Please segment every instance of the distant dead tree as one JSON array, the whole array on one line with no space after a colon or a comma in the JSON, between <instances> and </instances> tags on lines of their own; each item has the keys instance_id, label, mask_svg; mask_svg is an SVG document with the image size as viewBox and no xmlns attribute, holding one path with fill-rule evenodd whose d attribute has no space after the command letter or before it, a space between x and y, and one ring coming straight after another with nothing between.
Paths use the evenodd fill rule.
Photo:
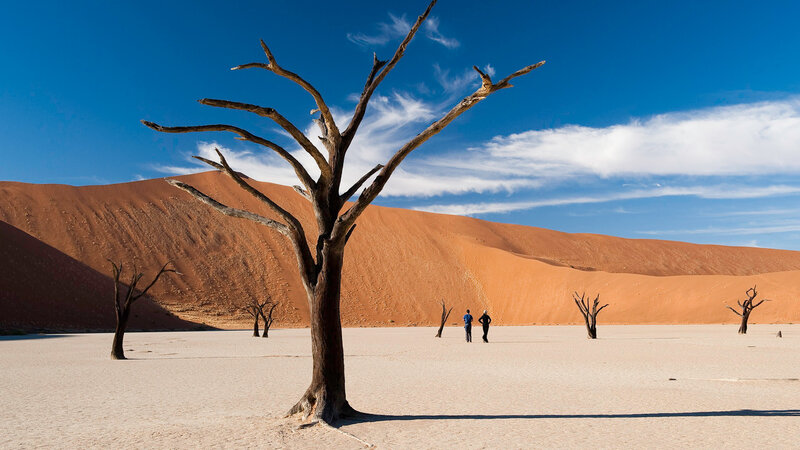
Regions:
<instances>
[{"instance_id":1,"label":"distant dead tree","mask_svg":"<svg viewBox=\"0 0 800 450\"><path fill-rule=\"evenodd\" d=\"M262 337L264 338L268 338L268 333L274 320L273 313L278 304L276 301L270 308L267 314L264 313L264 307L261 308L260 313L264 323L264 331Z\"/></svg>"},{"instance_id":2,"label":"distant dead tree","mask_svg":"<svg viewBox=\"0 0 800 450\"><path fill-rule=\"evenodd\" d=\"M603 309L609 305L607 304L604 305L598 309L599 301L599 293L594 300L590 302L589 297L585 297L585 293L578 295L577 291L573 293L573 299L580 310L585 320L589 340L590 339L596 339L597 335L596 326L598 313Z\"/></svg>"},{"instance_id":3,"label":"distant dead tree","mask_svg":"<svg viewBox=\"0 0 800 450\"><path fill-rule=\"evenodd\" d=\"M442 312L440 326L435 337L440 338L447 319L449 316L453 308L452 307L448 310L447 311L446 306L444 301L443 299L441 300Z\"/></svg>"},{"instance_id":4,"label":"distant dead tree","mask_svg":"<svg viewBox=\"0 0 800 450\"><path fill-rule=\"evenodd\" d=\"M342 185L346 154L365 116L369 102L381 83L403 57L407 47L428 16L437 1L432 0L423 14L418 17L390 59L382 62L373 54L373 62L349 122L342 130L334 120L334 114L316 88L304 78L280 65L268 46L260 41L267 62L255 62L233 67L234 70L255 68L269 71L298 85L310 94L315 104L312 114L318 114L319 141L327 153L327 157L302 130L273 108L234 101L206 98L198 101L205 105L249 112L273 121L293 138L314 164L314 171L310 172L292 152L274 142L236 126L225 124L167 127L145 120L143 124L157 131L169 133L208 132L229 132L238 135L238 139L251 142L272 150L292 167L300 182L294 189L310 203L316 220L316 233L308 239L300 220L251 184L231 168L221 152L217 151L219 162L196 156L200 160L230 177L244 190L255 197L272 211L270 218L248 211L227 206L180 180L166 180L224 215L251 220L281 233L290 241L297 260L300 277L309 303L312 352L312 381L299 400L289 411L288 415L297 414L330 424L340 417L360 414L347 402L340 305L344 250L359 217L381 192L392 175L407 156L465 112L494 93L512 86L511 81L543 65L544 61L523 68L493 83L490 75L474 67L482 83L477 90L456 103L450 110L406 143L400 146L387 161L372 168L350 186ZM324 67L321 73L325 74L336 68ZM327 43L325 51L336 52ZM357 194L357 199L351 204L346 203Z\"/></svg>"},{"instance_id":5,"label":"distant dead tree","mask_svg":"<svg viewBox=\"0 0 800 450\"><path fill-rule=\"evenodd\" d=\"M132 275L127 286L127 291L123 299L120 295L121 291L120 286L120 277L123 271L123 264L114 262L109 260L112 265L112 269L114 284L114 302L116 317L116 326L112 345L111 358L121 360L126 359L123 347L123 339L130 313L130 309L133 303L146 294L149 289L154 285L162 274L169 272L177 273L175 269L167 268L170 262L165 263L150 283L142 290L137 293L137 285L144 275L142 272L138 272L134 264Z\"/></svg>"},{"instance_id":6,"label":"distant dead tree","mask_svg":"<svg viewBox=\"0 0 800 450\"><path fill-rule=\"evenodd\" d=\"M771 301L767 299L764 299L754 304L754 301L758 294L755 285L746 291L747 298L743 301L737 300L737 302L742 311L740 312L730 306L726 305L726 307L741 317L741 323L738 334L747 334L747 329L749 317L753 309L754 309L766 301Z\"/></svg>"},{"instance_id":7,"label":"distant dead tree","mask_svg":"<svg viewBox=\"0 0 800 450\"><path fill-rule=\"evenodd\" d=\"M265 300L264 302L259 302L256 298L251 298L249 302L244 306L241 309L248 313L254 319L253 332L253 337L259 337L259 317L263 316L263 309L269 302L269 300Z\"/></svg>"}]
</instances>

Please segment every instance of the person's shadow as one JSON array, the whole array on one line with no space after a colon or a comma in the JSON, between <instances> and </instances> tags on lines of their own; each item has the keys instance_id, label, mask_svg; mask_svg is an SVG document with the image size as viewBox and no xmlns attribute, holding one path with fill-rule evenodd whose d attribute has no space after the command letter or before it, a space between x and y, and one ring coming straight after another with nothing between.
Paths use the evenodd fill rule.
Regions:
<instances>
[{"instance_id":1,"label":"person's shadow","mask_svg":"<svg viewBox=\"0 0 800 450\"><path fill-rule=\"evenodd\" d=\"M633 413L587 414L510 414L488 415L483 414L443 415L394 415L372 414L365 413L356 417L341 419L340 425L363 423L391 421L436 420L499 420L522 419L530 420L541 419L620 419L692 417L800 417L800 409L762 410L742 409L738 410L677 412Z\"/></svg>"}]
</instances>

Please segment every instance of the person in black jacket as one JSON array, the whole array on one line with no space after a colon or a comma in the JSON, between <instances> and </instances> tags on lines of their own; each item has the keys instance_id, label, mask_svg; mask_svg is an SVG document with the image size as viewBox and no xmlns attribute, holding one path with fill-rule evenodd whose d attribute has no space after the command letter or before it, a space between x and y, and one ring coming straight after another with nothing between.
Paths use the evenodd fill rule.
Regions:
<instances>
[{"instance_id":1,"label":"person in black jacket","mask_svg":"<svg viewBox=\"0 0 800 450\"><path fill-rule=\"evenodd\" d=\"M483 330L483 335L482 337L484 342L488 343L488 338L489 324L491 323L491 319L486 310L484 310L482 316L477 321L482 324Z\"/></svg>"}]
</instances>

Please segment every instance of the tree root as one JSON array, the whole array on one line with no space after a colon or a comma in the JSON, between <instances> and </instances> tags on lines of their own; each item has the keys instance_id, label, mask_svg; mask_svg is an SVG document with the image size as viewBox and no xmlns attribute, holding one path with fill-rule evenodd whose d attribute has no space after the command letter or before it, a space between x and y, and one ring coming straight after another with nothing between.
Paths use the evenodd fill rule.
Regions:
<instances>
[{"instance_id":1,"label":"tree root","mask_svg":"<svg viewBox=\"0 0 800 450\"><path fill-rule=\"evenodd\" d=\"M324 389L317 389L313 390L309 388L303 396L287 413L285 417L289 417L298 414L302 414L301 420L305 421L311 418L316 421L330 425L334 424L338 419L347 418L355 418L364 416L364 414L352 408L344 398L338 399L331 399Z\"/></svg>"}]
</instances>

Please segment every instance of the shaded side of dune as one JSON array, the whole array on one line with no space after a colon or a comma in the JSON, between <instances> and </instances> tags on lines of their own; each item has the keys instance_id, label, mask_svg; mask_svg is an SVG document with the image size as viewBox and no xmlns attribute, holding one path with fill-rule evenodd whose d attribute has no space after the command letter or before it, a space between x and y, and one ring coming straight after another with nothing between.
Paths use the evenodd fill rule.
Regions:
<instances>
[{"instance_id":1,"label":"shaded side of dune","mask_svg":"<svg viewBox=\"0 0 800 450\"><path fill-rule=\"evenodd\" d=\"M115 324L113 301L113 280L73 258L4 222L0 222L0 308L0 333L72 331L113 331ZM133 305L129 330L184 330L197 329L199 325L179 318L163 308L149 298L144 297Z\"/></svg>"}]
</instances>

